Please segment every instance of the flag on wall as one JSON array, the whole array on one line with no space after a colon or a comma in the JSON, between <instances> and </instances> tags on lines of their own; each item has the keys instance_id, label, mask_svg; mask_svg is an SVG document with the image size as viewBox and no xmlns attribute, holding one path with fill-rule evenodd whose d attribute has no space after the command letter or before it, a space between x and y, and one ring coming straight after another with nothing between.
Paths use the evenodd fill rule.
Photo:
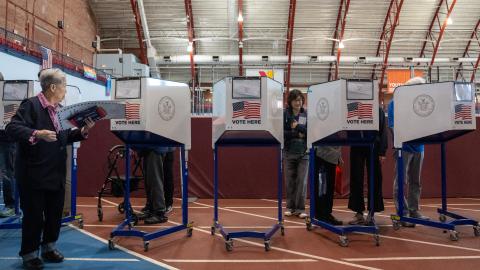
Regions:
<instances>
[{"instance_id":1,"label":"flag on wall","mask_svg":"<svg viewBox=\"0 0 480 270\"><path fill-rule=\"evenodd\" d=\"M45 69L52 68L52 53L50 49L42 46L40 46L40 48L42 56L42 69Z\"/></svg>"},{"instance_id":2,"label":"flag on wall","mask_svg":"<svg viewBox=\"0 0 480 270\"><path fill-rule=\"evenodd\" d=\"M97 78L95 69L91 67L84 65L83 64L84 76L86 78L96 80Z\"/></svg>"},{"instance_id":3,"label":"flag on wall","mask_svg":"<svg viewBox=\"0 0 480 270\"><path fill-rule=\"evenodd\" d=\"M140 104L138 103L132 103L126 102L125 111L125 115L127 120L136 120L140 119Z\"/></svg>"},{"instance_id":4,"label":"flag on wall","mask_svg":"<svg viewBox=\"0 0 480 270\"><path fill-rule=\"evenodd\" d=\"M353 102L347 104L347 109L348 111L347 118L358 117L359 119L372 118L373 118L373 114L372 110L373 108L373 104L364 103L360 102Z\"/></svg>"},{"instance_id":5,"label":"flag on wall","mask_svg":"<svg viewBox=\"0 0 480 270\"><path fill-rule=\"evenodd\" d=\"M245 119L256 118L260 118L260 112L261 106L260 102L240 101L241 102L236 102L232 104L233 108L233 113L232 118L244 117Z\"/></svg>"},{"instance_id":6,"label":"flag on wall","mask_svg":"<svg viewBox=\"0 0 480 270\"><path fill-rule=\"evenodd\" d=\"M463 104L459 104L455 105L455 119L470 120L472 119L471 112L471 106Z\"/></svg>"},{"instance_id":7,"label":"flag on wall","mask_svg":"<svg viewBox=\"0 0 480 270\"><path fill-rule=\"evenodd\" d=\"M18 104L9 104L4 106L4 115L3 120L5 121L9 120L15 115L17 110L18 110L19 106Z\"/></svg>"}]
</instances>

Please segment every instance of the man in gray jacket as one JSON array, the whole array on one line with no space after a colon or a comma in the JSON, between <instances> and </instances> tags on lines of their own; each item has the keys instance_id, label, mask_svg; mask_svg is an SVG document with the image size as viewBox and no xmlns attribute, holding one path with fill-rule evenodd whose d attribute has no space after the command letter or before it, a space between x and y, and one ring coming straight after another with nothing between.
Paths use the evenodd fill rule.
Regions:
<instances>
[{"instance_id":1,"label":"man in gray jacket","mask_svg":"<svg viewBox=\"0 0 480 270\"><path fill-rule=\"evenodd\" d=\"M316 219L333 225L343 225L342 221L336 219L332 214L334 190L335 183L336 165L344 163L341 157L341 147L337 146L322 146L320 147L315 147L316 154L314 175L315 179L314 183L315 201L315 213Z\"/></svg>"}]
</instances>

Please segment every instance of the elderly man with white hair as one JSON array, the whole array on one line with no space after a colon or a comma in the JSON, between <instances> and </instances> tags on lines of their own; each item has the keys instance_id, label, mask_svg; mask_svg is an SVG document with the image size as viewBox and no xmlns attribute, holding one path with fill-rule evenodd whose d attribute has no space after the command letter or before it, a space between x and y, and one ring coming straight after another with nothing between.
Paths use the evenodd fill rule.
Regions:
<instances>
[{"instance_id":1,"label":"elderly man with white hair","mask_svg":"<svg viewBox=\"0 0 480 270\"><path fill-rule=\"evenodd\" d=\"M21 207L23 212L21 249L19 254L23 259L23 266L27 269L43 269L43 261L55 263L63 262L64 256L56 249L55 244L59 236L65 192L66 173L67 145L86 138L90 129L94 126L94 122L88 119L85 126L80 129L73 129L61 130L58 117L56 113L60 102L65 98L66 90L66 76L60 69L44 69L39 75L42 92L36 96L23 100L18 110L6 128L6 133L18 143L15 175L18 183ZM38 257L39 246L43 260Z\"/></svg>"},{"instance_id":2,"label":"elderly man with white hair","mask_svg":"<svg viewBox=\"0 0 480 270\"><path fill-rule=\"evenodd\" d=\"M405 182L408 186L407 198L403 198L404 209L402 214L413 218L428 219L430 218L422 215L419 211L419 204L421 193L421 173L424 155L424 145L415 145L407 144L402 146L403 168L403 174L405 177ZM398 192L398 179L397 166L398 148L394 152L395 166L393 196L396 208L398 213L399 204L397 196ZM394 127L394 104L392 99L388 106L388 125L393 131ZM427 81L421 77L414 77L407 81L405 85L423 84ZM405 227L414 227L414 224L406 222L402 222L401 225Z\"/></svg>"}]
</instances>

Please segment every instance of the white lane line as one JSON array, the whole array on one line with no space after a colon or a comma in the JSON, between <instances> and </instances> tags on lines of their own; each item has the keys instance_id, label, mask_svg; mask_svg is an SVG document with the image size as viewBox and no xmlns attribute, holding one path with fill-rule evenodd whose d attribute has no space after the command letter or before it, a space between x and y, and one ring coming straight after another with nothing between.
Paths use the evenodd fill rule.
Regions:
<instances>
[{"instance_id":1,"label":"white lane line","mask_svg":"<svg viewBox=\"0 0 480 270\"><path fill-rule=\"evenodd\" d=\"M391 261L422 260L452 260L473 259L480 259L480 256L430 256L426 257L390 257L368 258L343 258L343 260L353 262L359 262L378 261Z\"/></svg>"},{"instance_id":2,"label":"white lane line","mask_svg":"<svg viewBox=\"0 0 480 270\"><path fill-rule=\"evenodd\" d=\"M242 214L246 215L253 216L266 219L278 221L278 219L261 215L249 213L241 211L230 209L224 208L222 207L218 207L218 209L231 212ZM297 222L288 220L284 220L284 222L287 222L300 225L304 225L306 223L302 222ZM205 206L212 208L214 207L211 205L201 203L197 202L194 202L194 204Z\"/></svg>"},{"instance_id":3,"label":"white lane line","mask_svg":"<svg viewBox=\"0 0 480 270\"><path fill-rule=\"evenodd\" d=\"M63 259L67 261L85 261L104 262L138 262L141 260L135 259L115 258L71 258L67 257ZM0 257L0 260L21 260L21 258L19 257Z\"/></svg>"},{"instance_id":4,"label":"white lane line","mask_svg":"<svg viewBox=\"0 0 480 270\"><path fill-rule=\"evenodd\" d=\"M467 250L471 251L480 252L480 249L477 249L459 246L441 244L432 242L416 240L405 238L403 238L388 236L382 234L380 237L383 238L391 239L409 242L435 246L443 247L462 250ZM245 212L235 210L227 209L223 209L229 211L234 211L238 213L260 217L268 219L274 219L269 217L258 215L256 215ZM386 217L390 220L390 216L376 214L375 216L379 216ZM351 211L343 210L338 210L336 211L345 212L349 212ZM364 234L368 235L370 234L362 233L357 233L360 234ZM289 220L285 220L286 223ZM205 205L207 204L203 204L201 205ZM292 223L296 223L298 222L294 222Z\"/></svg>"},{"instance_id":5,"label":"white lane line","mask_svg":"<svg viewBox=\"0 0 480 270\"><path fill-rule=\"evenodd\" d=\"M450 207L450 206L449 204L448 209L458 210L467 211L480 212L480 210L478 209L470 209L462 208L454 207ZM436 208L439 206L432 206L426 205L424 207Z\"/></svg>"},{"instance_id":6,"label":"white lane line","mask_svg":"<svg viewBox=\"0 0 480 270\"><path fill-rule=\"evenodd\" d=\"M99 207L96 205L95 205L77 204L77 207L95 208ZM116 208L116 206L111 205L107 205L103 206L102 204L102 208ZM208 209L208 207L197 207L193 206L188 208L197 209ZM145 206L131 206L134 208L142 208ZM172 208L177 209L181 209L181 206L175 206Z\"/></svg>"},{"instance_id":7,"label":"white lane line","mask_svg":"<svg viewBox=\"0 0 480 270\"><path fill-rule=\"evenodd\" d=\"M100 227L111 228L116 227L119 225L117 224L85 224L82 226L87 227ZM172 226L160 225L144 225L146 226L140 225L136 225L135 228L168 228Z\"/></svg>"},{"instance_id":8,"label":"white lane line","mask_svg":"<svg viewBox=\"0 0 480 270\"><path fill-rule=\"evenodd\" d=\"M460 199L471 200L480 201L480 198L457 198Z\"/></svg>"},{"instance_id":9,"label":"white lane line","mask_svg":"<svg viewBox=\"0 0 480 270\"><path fill-rule=\"evenodd\" d=\"M380 270L380 268L376 268L357 264L354 264L339 260L325 257L318 256L306 253L275 247L271 247L272 250L276 250L282 252L293 254L313 259L325 261L344 265L362 269L371 270ZM241 242L260 247L264 247L264 244L262 244L240 238L236 238L235 241ZM210 230L204 230L194 226L194 230L202 232L206 234L211 234ZM226 209L228 211L232 211L244 214L250 215L251 214L239 211ZM223 236L219 233L214 234L218 237L223 238ZM273 219L265 216L256 215L257 216L268 219ZM210 205L202 204L208 206L212 209L214 207ZM200 204L202 203L198 203L196 204Z\"/></svg>"},{"instance_id":10,"label":"white lane line","mask_svg":"<svg viewBox=\"0 0 480 270\"><path fill-rule=\"evenodd\" d=\"M223 208L230 209L277 209L278 207L271 206L273 207L265 206L228 206ZM309 208L307 205L305 208ZM204 208L206 208L205 206Z\"/></svg>"},{"instance_id":11,"label":"white lane line","mask_svg":"<svg viewBox=\"0 0 480 270\"><path fill-rule=\"evenodd\" d=\"M164 263L158 261L151 258L138 253L130 250L115 243L115 247L120 250L124 252L132 255L156 265L163 267L170 270L179 270L179 269ZM69 227L73 228L79 231L84 234L89 236L99 241L105 243L103 244L108 245L108 241L94 234L82 229L76 227L70 224Z\"/></svg>"},{"instance_id":12,"label":"white lane line","mask_svg":"<svg viewBox=\"0 0 480 270\"><path fill-rule=\"evenodd\" d=\"M266 260L240 260L236 259L228 260L207 260L191 259L193 260L185 259L162 259L167 262L186 263L288 263L309 262L316 262L319 260L309 259L286 259Z\"/></svg>"},{"instance_id":13,"label":"white lane line","mask_svg":"<svg viewBox=\"0 0 480 270\"><path fill-rule=\"evenodd\" d=\"M271 202L278 203L278 200L266 199L261 199L259 200ZM286 204L286 202L282 201L282 204Z\"/></svg>"}]
</instances>

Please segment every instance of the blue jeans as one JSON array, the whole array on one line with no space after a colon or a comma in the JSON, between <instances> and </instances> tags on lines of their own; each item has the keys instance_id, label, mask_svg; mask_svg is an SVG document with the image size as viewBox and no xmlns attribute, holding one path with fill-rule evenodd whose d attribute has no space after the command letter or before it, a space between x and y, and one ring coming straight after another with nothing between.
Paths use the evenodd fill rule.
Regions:
<instances>
[{"instance_id":1,"label":"blue jeans","mask_svg":"<svg viewBox=\"0 0 480 270\"><path fill-rule=\"evenodd\" d=\"M2 182L3 195L4 199L5 207L14 208L15 204L14 193L15 182L14 181L14 163L16 147L15 143L4 142L0 142L0 179Z\"/></svg>"}]
</instances>

